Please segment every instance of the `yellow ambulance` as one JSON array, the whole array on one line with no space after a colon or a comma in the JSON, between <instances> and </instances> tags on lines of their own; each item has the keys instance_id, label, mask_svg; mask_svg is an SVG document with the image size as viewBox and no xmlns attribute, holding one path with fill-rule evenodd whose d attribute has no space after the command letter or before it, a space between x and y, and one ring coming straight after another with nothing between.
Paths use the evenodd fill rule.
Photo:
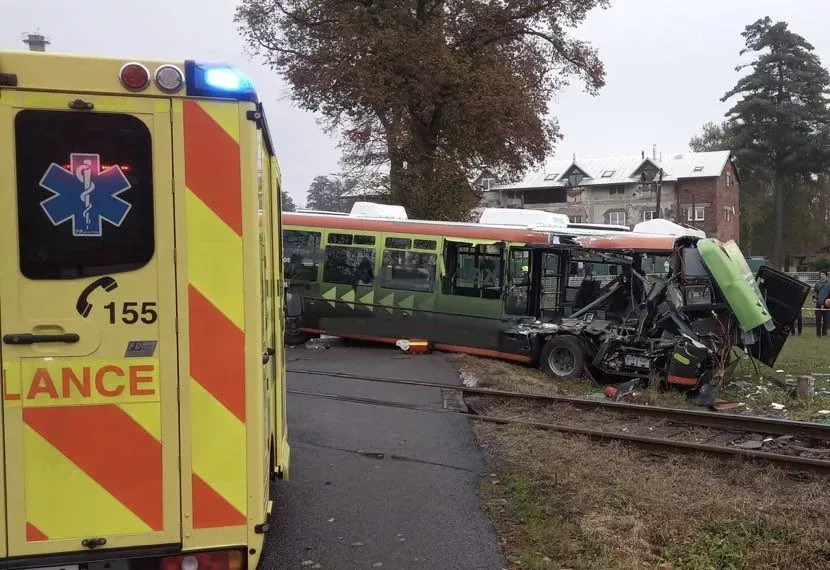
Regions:
<instances>
[{"instance_id":1,"label":"yellow ambulance","mask_svg":"<svg viewBox=\"0 0 830 570\"><path fill-rule=\"evenodd\" d=\"M0 568L227 570L257 567L270 514L269 486L273 478L287 476L289 461L286 426L281 263L279 171L261 104L249 78L232 66L189 62L161 62L0 51L0 360L2 364L2 447L0 451Z\"/></svg>"}]
</instances>

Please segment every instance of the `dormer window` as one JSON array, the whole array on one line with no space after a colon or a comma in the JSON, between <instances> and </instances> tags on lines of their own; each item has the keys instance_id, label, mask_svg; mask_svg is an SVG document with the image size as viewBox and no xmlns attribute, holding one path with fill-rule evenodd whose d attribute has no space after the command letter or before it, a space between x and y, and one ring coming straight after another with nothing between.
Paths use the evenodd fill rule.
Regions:
<instances>
[{"instance_id":1,"label":"dormer window","mask_svg":"<svg viewBox=\"0 0 830 570\"><path fill-rule=\"evenodd\" d=\"M655 180L659 171L655 168L647 168L649 167L643 169L640 173L640 182L651 182Z\"/></svg>"},{"instance_id":2,"label":"dormer window","mask_svg":"<svg viewBox=\"0 0 830 570\"><path fill-rule=\"evenodd\" d=\"M590 179L590 176L584 171L576 165L572 165L565 173L566 174L562 177L567 180L567 184L572 187L576 187L581 185L582 181L586 179Z\"/></svg>"},{"instance_id":3,"label":"dormer window","mask_svg":"<svg viewBox=\"0 0 830 570\"><path fill-rule=\"evenodd\" d=\"M585 178L584 174L578 171L574 171L568 175L568 181L569 185L574 187L579 186L583 179Z\"/></svg>"}]
</instances>

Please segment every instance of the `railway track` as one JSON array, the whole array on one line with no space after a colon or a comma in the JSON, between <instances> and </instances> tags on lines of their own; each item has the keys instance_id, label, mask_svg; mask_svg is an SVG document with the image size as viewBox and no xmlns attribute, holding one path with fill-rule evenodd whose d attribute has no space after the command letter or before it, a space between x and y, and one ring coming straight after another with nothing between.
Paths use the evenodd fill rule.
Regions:
<instances>
[{"instance_id":1,"label":"railway track","mask_svg":"<svg viewBox=\"0 0 830 570\"><path fill-rule=\"evenodd\" d=\"M743 416L696 410L688 410L615 402L467 387L420 380L399 379L308 369L288 369L291 373L340 379L442 389L444 405L440 408L425 405L305 390L289 389L290 393L356 403L440 413L463 413L474 420L499 424L522 425L540 429L584 436L599 441L619 441L657 451L679 453L702 453L727 458L739 458L771 462L790 469L830 474L830 426L806 422L750 416Z\"/></svg>"}]
</instances>

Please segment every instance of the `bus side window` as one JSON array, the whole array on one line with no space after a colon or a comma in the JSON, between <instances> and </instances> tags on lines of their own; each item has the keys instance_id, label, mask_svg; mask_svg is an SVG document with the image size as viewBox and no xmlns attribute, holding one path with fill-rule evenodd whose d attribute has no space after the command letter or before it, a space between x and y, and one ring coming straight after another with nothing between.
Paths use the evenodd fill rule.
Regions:
<instances>
[{"instance_id":1,"label":"bus side window","mask_svg":"<svg viewBox=\"0 0 830 570\"><path fill-rule=\"evenodd\" d=\"M290 230L285 230L283 251L284 261L284 275L287 280L317 282L318 270L318 260L320 248L321 233L317 232Z\"/></svg>"},{"instance_id":2,"label":"bus side window","mask_svg":"<svg viewBox=\"0 0 830 570\"><path fill-rule=\"evenodd\" d=\"M358 286L372 286L374 282L375 249L337 246L326 246L326 257L324 265L323 281L329 283L337 283Z\"/></svg>"},{"instance_id":3,"label":"bus side window","mask_svg":"<svg viewBox=\"0 0 830 570\"><path fill-rule=\"evenodd\" d=\"M541 294L540 307L543 315L548 311L557 311L561 304L561 291L562 281L561 258L558 253L549 253L545 252L542 257Z\"/></svg>"},{"instance_id":4,"label":"bus side window","mask_svg":"<svg viewBox=\"0 0 830 570\"><path fill-rule=\"evenodd\" d=\"M404 290L433 293L434 289L437 256L433 254L385 249L383 253L380 278L380 286L389 289Z\"/></svg>"},{"instance_id":5,"label":"bus side window","mask_svg":"<svg viewBox=\"0 0 830 570\"><path fill-rule=\"evenodd\" d=\"M442 289L445 294L493 299L501 298L502 282L502 248L497 245L471 245L447 242L445 250L445 263L447 271Z\"/></svg>"},{"instance_id":6,"label":"bus side window","mask_svg":"<svg viewBox=\"0 0 830 570\"><path fill-rule=\"evenodd\" d=\"M530 251L526 249L521 249L511 248L510 253L510 260L508 268L508 289L505 304L505 313L512 315L527 315L530 306L529 301L531 292L530 267L531 262L530 257Z\"/></svg>"}]
</instances>

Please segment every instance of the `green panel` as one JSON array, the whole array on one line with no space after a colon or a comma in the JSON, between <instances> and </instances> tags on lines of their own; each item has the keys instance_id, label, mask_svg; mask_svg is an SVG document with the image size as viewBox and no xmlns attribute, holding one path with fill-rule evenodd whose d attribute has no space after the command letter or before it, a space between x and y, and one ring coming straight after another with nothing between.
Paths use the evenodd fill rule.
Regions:
<instances>
[{"instance_id":1,"label":"green panel","mask_svg":"<svg viewBox=\"0 0 830 570\"><path fill-rule=\"evenodd\" d=\"M736 316L741 327L745 331L749 331L770 321L771 317L766 310L763 302L752 286L744 277L740 269L723 249L712 239L699 240L697 245L704 262L724 295L731 309Z\"/></svg>"}]
</instances>

